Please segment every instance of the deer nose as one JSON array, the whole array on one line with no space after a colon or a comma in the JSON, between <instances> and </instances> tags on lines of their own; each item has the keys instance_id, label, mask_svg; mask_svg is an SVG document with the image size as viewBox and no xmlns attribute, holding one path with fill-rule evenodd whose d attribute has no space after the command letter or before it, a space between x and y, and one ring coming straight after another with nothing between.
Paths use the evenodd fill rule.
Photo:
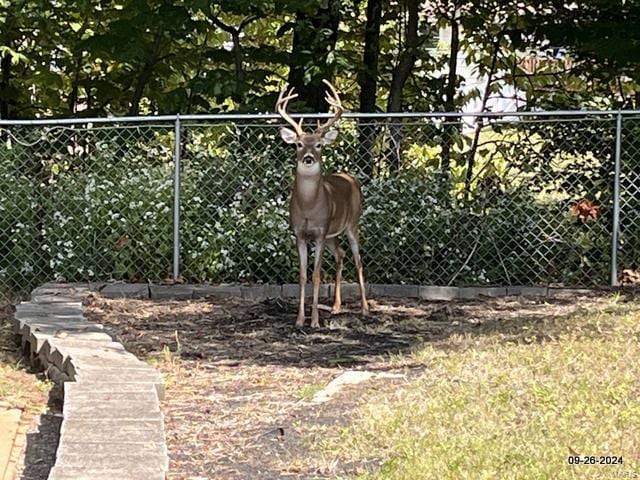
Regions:
<instances>
[{"instance_id":1,"label":"deer nose","mask_svg":"<svg viewBox=\"0 0 640 480\"><path fill-rule=\"evenodd\" d=\"M302 162L306 165L310 165L314 163L314 159L313 155L309 154L308 154L304 156Z\"/></svg>"}]
</instances>

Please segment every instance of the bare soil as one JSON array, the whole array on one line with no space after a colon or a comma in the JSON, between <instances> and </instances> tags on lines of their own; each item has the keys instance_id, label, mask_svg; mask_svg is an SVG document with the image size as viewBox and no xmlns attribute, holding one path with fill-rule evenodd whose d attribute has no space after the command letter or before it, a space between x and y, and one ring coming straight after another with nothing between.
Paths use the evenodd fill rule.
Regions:
<instances>
[{"instance_id":1,"label":"bare soil","mask_svg":"<svg viewBox=\"0 0 640 480\"><path fill-rule=\"evenodd\" d=\"M411 351L426 343L447 348L471 346L476 336L499 332L505 342L542 341L545 337L545 321L605 302L605 298L595 295L568 299L536 299L512 298L449 302L379 299L370 302L371 316L359 317L357 303L347 304L344 312L335 316L321 310L321 329L295 329L296 303L277 299L257 303L235 299L208 299L193 301L107 300L99 297L90 299L86 314L91 319L105 325L130 351L160 368L167 380L167 394L163 405L170 458L170 479L322 479L355 474L373 466L346 464L316 454L317 447L329 435L335 436L349 422L349 414L378 389L396 388L427 367L412 360ZM309 401L313 394L346 369L402 372L405 379L379 379L346 388L328 402L318 405ZM464 342L450 342L453 337L465 338Z\"/></svg>"}]
</instances>

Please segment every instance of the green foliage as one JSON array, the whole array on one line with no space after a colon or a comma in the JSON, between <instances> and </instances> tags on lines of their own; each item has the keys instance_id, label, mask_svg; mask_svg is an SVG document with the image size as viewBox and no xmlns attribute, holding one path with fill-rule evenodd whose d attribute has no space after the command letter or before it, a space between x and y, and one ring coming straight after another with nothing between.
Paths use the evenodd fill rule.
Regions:
<instances>
[{"instance_id":1,"label":"green foliage","mask_svg":"<svg viewBox=\"0 0 640 480\"><path fill-rule=\"evenodd\" d=\"M7 118L109 114L272 110L274 93L292 70L298 69L305 84L317 85L319 77L331 77L343 93L345 105L355 111L360 104L356 76L363 70L363 41L367 2L340 2L289 0L228 1L191 0L184 2L149 0L119 2L114 0L37 2L32 0L0 1L0 113ZM437 40L438 29L457 22L464 31L460 51L482 76L492 69L494 53L497 61L491 91L506 83L526 92L528 107L563 108L634 105L639 61L637 33L632 26L640 11L634 2L588 2L580 10L558 0L512 4L490 0L476 0L464 3L441 0L429 3L419 17L417 60L403 89L404 109L418 111L443 110L443 97L447 87L446 66L450 57L449 44ZM405 48L406 1L384 2L379 47L377 106L384 110L395 66ZM523 72L522 59L531 50L544 49L549 45L567 49L567 61L539 60L535 72ZM461 93L459 87L464 79L456 76L456 108L471 98L482 98L484 85ZM306 97L296 108L304 108Z\"/></svg>"},{"instance_id":2,"label":"green foliage","mask_svg":"<svg viewBox=\"0 0 640 480\"><path fill-rule=\"evenodd\" d=\"M497 127L483 138L477 154L478 175L472 183L470 195L465 195L464 164L456 166L461 175L447 176L439 172L439 139L431 135L433 126L407 127L403 140L405 161L396 172L383 166L370 178L358 175L363 182L364 208L361 223L362 250L368 281L378 283L456 284L545 284L590 285L607 283L610 251L609 212L594 219L580 219L569 213L573 201L588 197L605 207L610 203L609 180L600 173L610 160L606 152L596 155L587 149L560 151L541 131L531 136L529 126ZM161 126L78 129L25 129L20 143L44 136L48 149L25 147L14 141L0 150L0 209L0 258L5 269L3 277L23 284L57 278L73 281L97 279L157 280L169 276L172 264L173 198L172 127ZM183 125L181 188L181 272L188 281L282 283L297 281L297 256L287 220L294 152L280 140L274 124L238 124L190 125ZM346 123L336 144L325 153L325 170L356 172L356 125ZM355 280L349 254L344 278ZM631 243L637 236L631 226L622 238ZM385 143L376 146L376 155L385 154ZM333 274L332 261L327 258L326 273ZM634 263L633 253L625 261Z\"/></svg>"}]
</instances>

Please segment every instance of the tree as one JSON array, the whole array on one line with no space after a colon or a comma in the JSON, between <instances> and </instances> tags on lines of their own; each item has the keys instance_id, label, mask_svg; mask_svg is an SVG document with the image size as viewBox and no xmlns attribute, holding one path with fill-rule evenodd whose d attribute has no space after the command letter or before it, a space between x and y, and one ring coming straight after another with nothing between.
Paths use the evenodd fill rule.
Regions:
<instances>
[{"instance_id":1,"label":"tree","mask_svg":"<svg viewBox=\"0 0 640 480\"><path fill-rule=\"evenodd\" d=\"M366 19L362 64L358 77L358 82L360 87L359 108L360 112L375 112L377 108L378 67L380 31L382 16L382 0L367 0ZM375 124L367 120L359 120L359 148L358 153L359 166L365 177L369 177L373 169L373 145L377 128Z\"/></svg>"}]
</instances>

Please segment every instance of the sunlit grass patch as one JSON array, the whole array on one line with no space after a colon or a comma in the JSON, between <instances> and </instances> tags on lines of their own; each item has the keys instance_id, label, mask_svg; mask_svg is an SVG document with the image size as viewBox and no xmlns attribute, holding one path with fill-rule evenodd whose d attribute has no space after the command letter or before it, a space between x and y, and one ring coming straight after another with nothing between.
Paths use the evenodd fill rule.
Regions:
<instances>
[{"instance_id":1,"label":"sunlit grass patch","mask_svg":"<svg viewBox=\"0 0 640 480\"><path fill-rule=\"evenodd\" d=\"M340 436L325 443L326 450L346 462L364 463L369 459L379 459L379 467L357 477L364 479L452 479L537 478L545 479L596 478L600 475L627 475L640 470L640 305L615 297L593 310L582 310L570 315L554 315L541 318L514 318L505 320L502 326L494 324L422 346L413 355L414 360L426 366L424 374L401 390L388 391L365 404L360 410L353 425L343 431ZM598 464L601 456L623 457L623 465L568 465L569 455L595 456Z\"/></svg>"}]
</instances>

